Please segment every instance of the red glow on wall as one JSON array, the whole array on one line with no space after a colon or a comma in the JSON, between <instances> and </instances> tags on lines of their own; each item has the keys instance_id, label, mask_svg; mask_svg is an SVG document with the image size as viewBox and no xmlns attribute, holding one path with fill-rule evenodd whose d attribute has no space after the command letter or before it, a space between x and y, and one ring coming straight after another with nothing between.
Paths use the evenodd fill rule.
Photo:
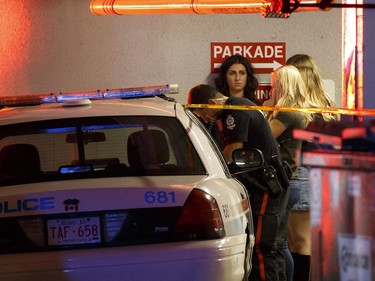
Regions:
<instances>
[{"instance_id":1,"label":"red glow on wall","mask_svg":"<svg viewBox=\"0 0 375 281\"><path fill-rule=\"evenodd\" d=\"M363 108L363 37L363 9L343 9L342 23L343 33L343 69L342 80L343 86L342 107L345 108L352 109L356 108L361 109ZM363 0L346 0L345 4L363 4Z\"/></svg>"},{"instance_id":2,"label":"red glow on wall","mask_svg":"<svg viewBox=\"0 0 375 281\"><path fill-rule=\"evenodd\" d=\"M2 1L0 8L1 19L0 30L1 37L0 44L0 51L1 55L0 64L0 85L8 84L15 86L20 79L26 79L21 76L25 75L22 69L29 55L30 33L31 23L29 15L28 6L29 6L28 1L18 0L13 1ZM9 95L10 93L1 92L0 95Z\"/></svg>"}]
</instances>

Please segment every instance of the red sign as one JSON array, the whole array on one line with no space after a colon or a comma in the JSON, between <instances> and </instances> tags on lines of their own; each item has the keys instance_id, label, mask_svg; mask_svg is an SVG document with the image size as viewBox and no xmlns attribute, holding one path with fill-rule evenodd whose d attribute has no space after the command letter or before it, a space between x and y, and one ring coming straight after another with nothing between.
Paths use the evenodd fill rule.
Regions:
<instances>
[{"instance_id":1,"label":"red sign","mask_svg":"<svg viewBox=\"0 0 375 281\"><path fill-rule=\"evenodd\" d=\"M259 84L255 92L256 98L259 101L263 103L264 102L269 99L270 99L270 95L271 85L269 84Z\"/></svg>"},{"instance_id":2,"label":"red sign","mask_svg":"<svg viewBox=\"0 0 375 281\"><path fill-rule=\"evenodd\" d=\"M265 74L270 73L281 66L285 64L286 50L286 43L276 42L258 43L260 42L246 43L238 43L240 42L233 43L213 42L211 45L211 72L214 73L218 72L221 65L225 60L227 58L233 55L238 54L247 58L252 64L255 70L255 73L261 73Z\"/></svg>"}]
</instances>

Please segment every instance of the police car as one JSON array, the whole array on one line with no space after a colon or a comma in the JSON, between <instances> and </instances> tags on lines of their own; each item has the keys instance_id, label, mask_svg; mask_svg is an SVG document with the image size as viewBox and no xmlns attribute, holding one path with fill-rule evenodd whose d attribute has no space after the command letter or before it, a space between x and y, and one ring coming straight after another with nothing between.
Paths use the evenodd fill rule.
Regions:
<instances>
[{"instance_id":1,"label":"police car","mask_svg":"<svg viewBox=\"0 0 375 281\"><path fill-rule=\"evenodd\" d=\"M0 97L0 200L0 280L12 281L47 280L59 281L86 280L216 280L244 280L251 269L250 263L254 241L250 204L246 189L231 173L215 143L197 118L186 108L168 95L178 91L177 84L134 88L51 94ZM246 165L244 159L240 157L237 165Z\"/></svg>"}]
</instances>

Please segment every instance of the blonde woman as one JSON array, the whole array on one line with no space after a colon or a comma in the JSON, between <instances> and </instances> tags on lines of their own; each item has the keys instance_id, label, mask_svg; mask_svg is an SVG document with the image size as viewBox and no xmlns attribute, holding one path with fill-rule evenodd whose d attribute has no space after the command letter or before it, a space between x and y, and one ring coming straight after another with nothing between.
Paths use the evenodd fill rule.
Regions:
<instances>
[{"instance_id":1,"label":"blonde woman","mask_svg":"<svg viewBox=\"0 0 375 281\"><path fill-rule=\"evenodd\" d=\"M302 146L302 140L293 139L293 129L304 129L313 118L311 114L301 112L285 111L274 111L268 113L268 119L273 135L279 143L282 159L288 163L292 171L292 178L290 181L290 190L287 208L287 214L284 223L287 224L288 220L289 212L293 206L301 198L301 191L308 190L308 184L307 169L303 167L298 167L296 163L296 151L300 151ZM273 105L282 107L301 108L308 108L314 105L309 98L304 82L298 69L293 66L284 66L271 73L271 99L267 101L267 105ZM278 242L284 253L286 264L286 275L288 281L293 280L293 273L300 269L294 262L294 258L291 257L288 247L287 235L285 232L285 240ZM298 280L303 281L303 279Z\"/></svg>"},{"instance_id":2,"label":"blonde woman","mask_svg":"<svg viewBox=\"0 0 375 281\"><path fill-rule=\"evenodd\" d=\"M293 206L289 215L288 230L288 237L289 247L293 257L295 269L294 272L294 280L309 280L310 270L311 242L310 215L310 203L308 186L301 189L300 198L298 202ZM292 65L297 67L306 86L307 96L311 103L310 107L321 108L333 108L335 104L326 91L317 66L313 59L309 55L303 54L297 54L287 59L287 65ZM320 114L313 114L313 121L334 121L339 120L339 115L328 113L322 113ZM307 142L302 142L302 150L309 146Z\"/></svg>"},{"instance_id":3,"label":"blonde woman","mask_svg":"<svg viewBox=\"0 0 375 281\"><path fill-rule=\"evenodd\" d=\"M328 94L325 89L321 78L318 72L314 67L310 66L304 66L300 65L296 67L300 73L307 89L308 94L311 101L316 108L334 108L335 106L334 102ZM321 113L316 116L324 121L337 121L339 118L337 114L327 113Z\"/></svg>"},{"instance_id":4,"label":"blonde woman","mask_svg":"<svg viewBox=\"0 0 375 281\"><path fill-rule=\"evenodd\" d=\"M329 95L326 90L318 68L315 62L312 57L306 54L296 54L291 57L287 60L286 65L292 65L296 67L300 72L309 93L309 98L313 104L317 107L322 108L335 108L335 103ZM328 114L326 113L322 115L324 121L335 121L339 120L339 116L334 114Z\"/></svg>"}]
</instances>

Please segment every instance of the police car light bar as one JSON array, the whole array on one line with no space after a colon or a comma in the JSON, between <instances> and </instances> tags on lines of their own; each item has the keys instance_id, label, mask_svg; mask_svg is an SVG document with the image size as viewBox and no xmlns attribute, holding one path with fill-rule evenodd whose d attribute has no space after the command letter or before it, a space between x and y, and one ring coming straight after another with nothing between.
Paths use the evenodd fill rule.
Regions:
<instances>
[{"instance_id":1,"label":"police car light bar","mask_svg":"<svg viewBox=\"0 0 375 281\"><path fill-rule=\"evenodd\" d=\"M167 94L173 94L178 93L179 89L178 85L174 84L170 85L158 86L149 86L137 88L112 89L106 90L104 94L104 98L133 98L151 96L155 96Z\"/></svg>"},{"instance_id":2,"label":"police car light bar","mask_svg":"<svg viewBox=\"0 0 375 281\"><path fill-rule=\"evenodd\" d=\"M177 94L179 91L179 86L176 84L166 84L168 85L149 86L134 88L109 89L105 90L81 91L64 93L36 94L17 96L8 96L0 97L0 107L9 106L7 107L17 106L36 105L44 103L60 103L65 101L89 99L90 100L107 99L122 98L120 99L135 98L157 96L168 94Z\"/></svg>"},{"instance_id":3,"label":"police car light bar","mask_svg":"<svg viewBox=\"0 0 375 281\"><path fill-rule=\"evenodd\" d=\"M62 92L55 96L58 102L63 102L68 100L87 99L95 100L98 99L103 99L103 95L101 91L99 90L95 90L97 91L88 91L76 92L62 93Z\"/></svg>"}]
</instances>

